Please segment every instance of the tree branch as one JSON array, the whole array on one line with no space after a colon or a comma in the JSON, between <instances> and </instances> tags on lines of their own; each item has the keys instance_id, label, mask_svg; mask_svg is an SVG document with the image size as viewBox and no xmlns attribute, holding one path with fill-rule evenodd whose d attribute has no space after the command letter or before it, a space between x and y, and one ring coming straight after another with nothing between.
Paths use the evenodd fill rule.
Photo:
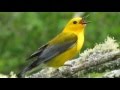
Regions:
<instances>
[{"instance_id":1,"label":"tree branch","mask_svg":"<svg viewBox=\"0 0 120 90\"><path fill-rule=\"evenodd\" d=\"M109 37L108 37L103 44L99 44L97 45L92 49L90 49L83 52L85 53L80 54L80 58L79 58L65 62L67 63L64 64L68 66L63 66L58 69L51 68L47 67L39 72L28 77L31 78L60 78L77 77L82 77L80 73L84 73L84 74L92 72L105 71L107 69L115 69L120 67L120 50L118 48L119 46L117 42L113 39Z\"/></svg>"}]
</instances>

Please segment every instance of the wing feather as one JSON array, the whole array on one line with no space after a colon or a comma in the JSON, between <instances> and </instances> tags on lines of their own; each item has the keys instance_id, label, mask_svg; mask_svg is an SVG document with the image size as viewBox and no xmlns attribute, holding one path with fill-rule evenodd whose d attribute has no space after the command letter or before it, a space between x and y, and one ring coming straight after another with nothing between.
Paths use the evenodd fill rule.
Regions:
<instances>
[{"instance_id":1,"label":"wing feather","mask_svg":"<svg viewBox=\"0 0 120 90\"><path fill-rule=\"evenodd\" d=\"M36 61L37 65L39 61L39 63L47 61L60 54L61 53L62 53L73 46L74 45L76 44L77 40L77 36L76 35L72 33L73 34L67 33L62 33L60 34L52 40L47 44L38 49L38 51L37 51L31 55L28 59L30 59L34 57L38 57L37 58L34 62L34 65Z\"/></svg>"}]
</instances>

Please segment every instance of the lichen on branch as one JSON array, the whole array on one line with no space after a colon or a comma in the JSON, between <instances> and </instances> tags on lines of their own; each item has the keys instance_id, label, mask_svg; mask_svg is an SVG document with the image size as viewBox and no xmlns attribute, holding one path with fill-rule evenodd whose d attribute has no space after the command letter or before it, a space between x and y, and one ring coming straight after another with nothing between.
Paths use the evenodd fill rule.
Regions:
<instances>
[{"instance_id":1,"label":"lichen on branch","mask_svg":"<svg viewBox=\"0 0 120 90\"><path fill-rule=\"evenodd\" d=\"M64 66L62 66L57 69L47 67L39 72L30 76L27 77L32 78L66 78L71 77L71 78L75 77L79 78L83 76L80 75L82 75L93 72L105 72L107 68L107 70L113 70L117 68L120 68L120 51L118 47L119 47L119 45L114 38L107 37L107 38L104 42L100 44L96 44L94 48L92 49L88 49L86 50L82 53L81 53L79 58L67 61Z\"/></svg>"}]
</instances>

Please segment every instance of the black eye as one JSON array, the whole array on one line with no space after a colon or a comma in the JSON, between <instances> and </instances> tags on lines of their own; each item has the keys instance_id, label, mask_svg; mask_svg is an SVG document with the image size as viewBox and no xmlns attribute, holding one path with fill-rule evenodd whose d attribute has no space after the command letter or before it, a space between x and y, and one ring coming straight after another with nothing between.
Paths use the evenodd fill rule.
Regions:
<instances>
[{"instance_id":1,"label":"black eye","mask_svg":"<svg viewBox=\"0 0 120 90\"><path fill-rule=\"evenodd\" d=\"M73 21L73 24L77 24L77 21Z\"/></svg>"}]
</instances>

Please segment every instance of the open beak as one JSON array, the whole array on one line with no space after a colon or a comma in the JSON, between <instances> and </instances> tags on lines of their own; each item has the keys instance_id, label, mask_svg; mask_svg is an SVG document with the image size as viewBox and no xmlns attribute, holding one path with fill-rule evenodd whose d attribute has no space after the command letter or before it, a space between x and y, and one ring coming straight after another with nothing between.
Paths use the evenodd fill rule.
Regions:
<instances>
[{"instance_id":1,"label":"open beak","mask_svg":"<svg viewBox=\"0 0 120 90\"><path fill-rule=\"evenodd\" d=\"M86 21L83 17L82 20L81 19L80 24L87 24L91 22L92 21Z\"/></svg>"},{"instance_id":2,"label":"open beak","mask_svg":"<svg viewBox=\"0 0 120 90\"><path fill-rule=\"evenodd\" d=\"M86 19L88 16L85 17L84 16L80 22L80 24L87 24L91 22L92 21L86 21Z\"/></svg>"}]
</instances>

